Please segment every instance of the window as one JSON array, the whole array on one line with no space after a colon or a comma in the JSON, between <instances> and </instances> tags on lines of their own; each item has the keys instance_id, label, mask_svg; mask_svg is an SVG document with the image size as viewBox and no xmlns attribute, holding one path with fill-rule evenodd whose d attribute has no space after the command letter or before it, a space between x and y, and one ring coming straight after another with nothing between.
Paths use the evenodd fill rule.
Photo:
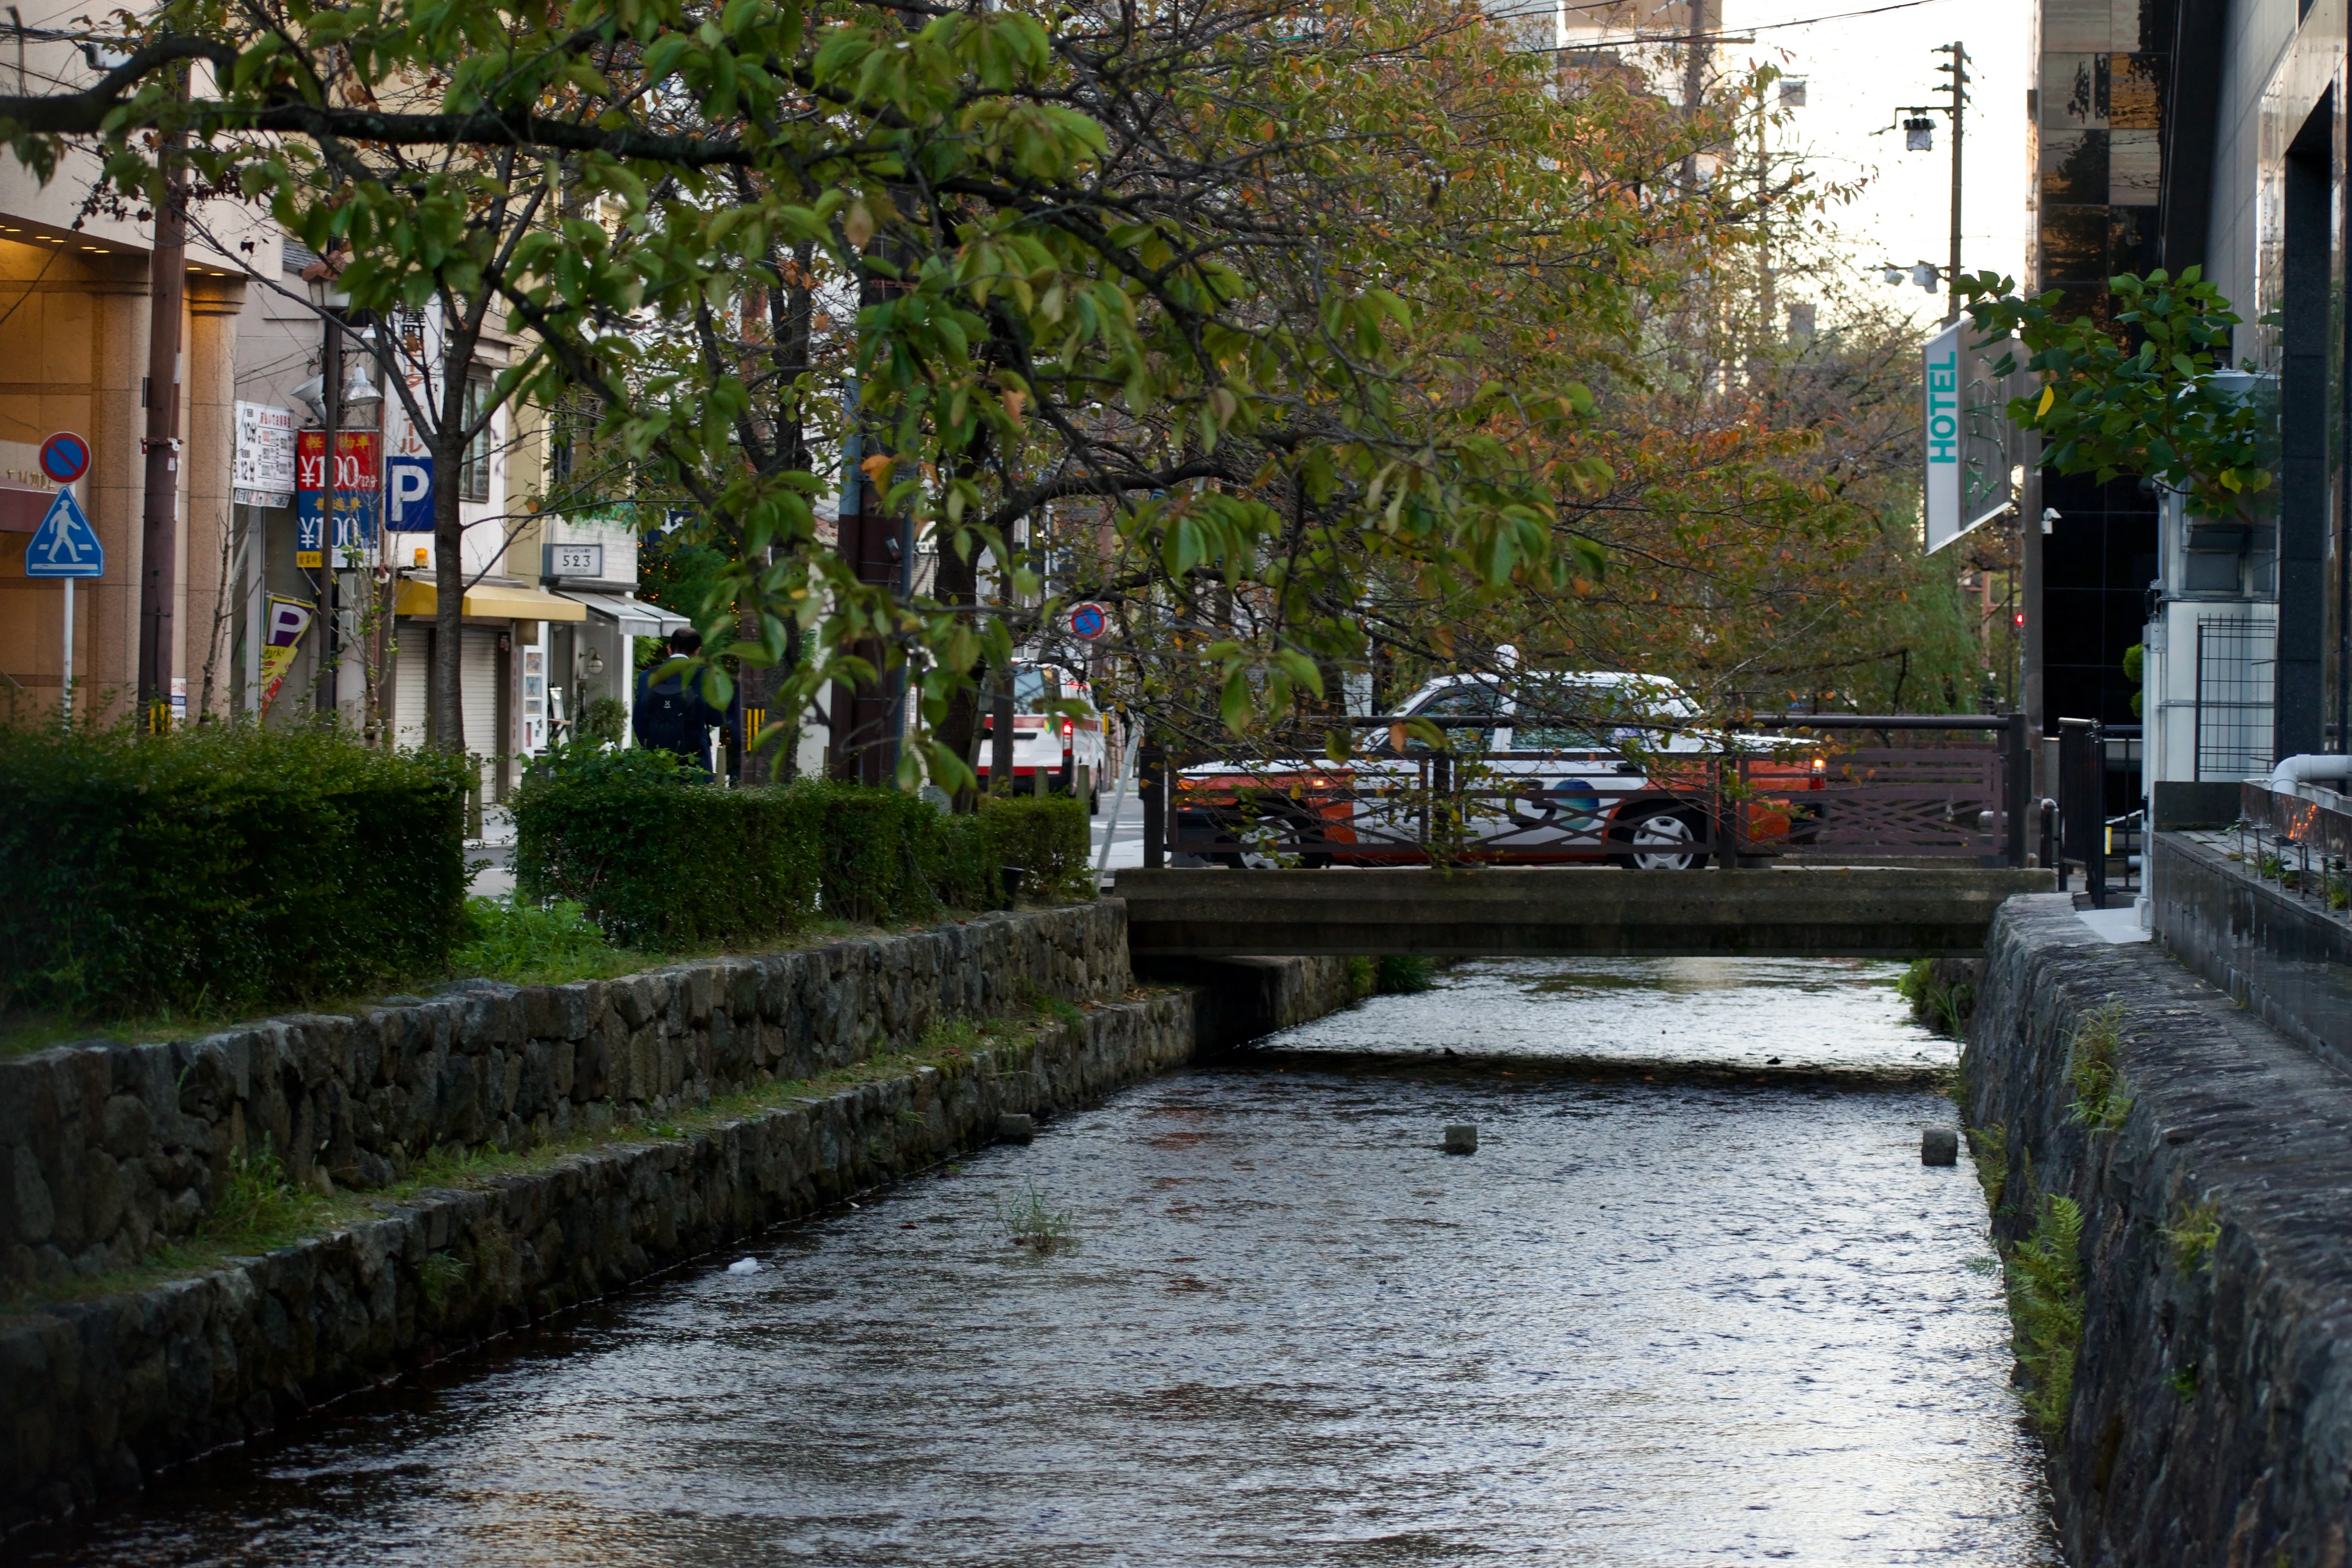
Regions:
<instances>
[{"instance_id":1,"label":"window","mask_svg":"<svg viewBox=\"0 0 2352 1568\"><path fill-rule=\"evenodd\" d=\"M1503 707L1499 691L1482 683L1454 688L1439 693L1412 711L1412 717L1444 718L1492 718L1499 715ZM1493 730L1447 726L1448 750L1485 750L1491 746L1494 736ZM1419 752L1437 749L1417 737L1407 741L1407 750Z\"/></svg>"},{"instance_id":2,"label":"window","mask_svg":"<svg viewBox=\"0 0 2352 1568\"><path fill-rule=\"evenodd\" d=\"M559 413L551 419L549 426L549 483L551 489L570 485L576 463L571 416Z\"/></svg>"},{"instance_id":3,"label":"window","mask_svg":"<svg viewBox=\"0 0 2352 1568\"><path fill-rule=\"evenodd\" d=\"M484 418L490 394L490 383L483 379L470 379L467 382L463 419L469 429L480 419L481 425L468 441L460 467L460 498L468 501L488 501L490 491L490 461L493 440L492 421Z\"/></svg>"}]
</instances>

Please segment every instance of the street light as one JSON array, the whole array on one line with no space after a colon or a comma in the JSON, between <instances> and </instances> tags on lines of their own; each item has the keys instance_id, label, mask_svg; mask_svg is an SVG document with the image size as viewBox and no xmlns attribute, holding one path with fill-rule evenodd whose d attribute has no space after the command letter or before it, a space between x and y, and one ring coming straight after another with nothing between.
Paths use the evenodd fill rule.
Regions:
<instances>
[{"instance_id":1,"label":"street light","mask_svg":"<svg viewBox=\"0 0 2352 1568\"><path fill-rule=\"evenodd\" d=\"M1910 152L1932 152L1934 148L1934 121L1924 115L1918 115L1904 120L1903 126L1906 135L1906 151Z\"/></svg>"},{"instance_id":2,"label":"street light","mask_svg":"<svg viewBox=\"0 0 2352 1568\"><path fill-rule=\"evenodd\" d=\"M370 428L375 424L384 398L369 381L365 365L363 362L355 368L342 396L342 408L349 425Z\"/></svg>"}]
</instances>

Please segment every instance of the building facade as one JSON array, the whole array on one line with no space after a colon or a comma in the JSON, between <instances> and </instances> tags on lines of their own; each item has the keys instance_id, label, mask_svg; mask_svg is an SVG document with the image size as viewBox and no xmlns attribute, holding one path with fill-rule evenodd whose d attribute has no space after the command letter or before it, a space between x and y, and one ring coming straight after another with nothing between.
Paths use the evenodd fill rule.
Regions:
<instances>
[{"instance_id":1,"label":"building facade","mask_svg":"<svg viewBox=\"0 0 2352 1568\"><path fill-rule=\"evenodd\" d=\"M2113 310L2104 279L2118 272L2200 267L2242 318L2232 351L2232 384L2272 417L2277 489L2252 518L2200 518L2150 485L2047 477L2044 503L2059 514L2043 543L2044 730L2066 717L2146 723L2147 783L2206 792L2209 813L2242 780L2286 754L2342 750L2352 731L2345 472L2346 62L2348 44L2345 0L2044 0L2039 15L2041 77L2030 108L2037 138L2033 280L2103 320ZM2135 642L2144 649L2144 682L2130 679L2124 656Z\"/></svg>"}]
</instances>

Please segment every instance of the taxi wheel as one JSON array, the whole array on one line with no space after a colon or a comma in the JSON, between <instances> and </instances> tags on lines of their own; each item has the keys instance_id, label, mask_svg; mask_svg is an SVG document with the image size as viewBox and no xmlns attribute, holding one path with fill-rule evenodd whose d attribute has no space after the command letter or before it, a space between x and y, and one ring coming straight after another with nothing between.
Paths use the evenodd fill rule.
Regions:
<instances>
[{"instance_id":1,"label":"taxi wheel","mask_svg":"<svg viewBox=\"0 0 2352 1568\"><path fill-rule=\"evenodd\" d=\"M1609 857L1612 864L1630 869L1668 870L1704 869L1708 857L1698 847L1706 838L1705 820L1693 809L1658 806L1638 806L1621 815L1609 830L1611 842L1626 847Z\"/></svg>"}]
</instances>

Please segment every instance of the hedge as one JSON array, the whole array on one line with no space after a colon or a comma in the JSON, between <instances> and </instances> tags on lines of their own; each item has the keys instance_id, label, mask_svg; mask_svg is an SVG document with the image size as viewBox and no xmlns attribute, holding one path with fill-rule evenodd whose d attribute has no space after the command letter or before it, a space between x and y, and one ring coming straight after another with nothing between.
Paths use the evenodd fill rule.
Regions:
<instances>
[{"instance_id":1,"label":"hedge","mask_svg":"<svg viewBox=\"0 0 2352 1568\"><path fill-rule=\"evenodd\" d=\"M441 973L461 925L466 874L461 839L467 770L462 759L372 751L326 731L218 728L143 738L121 729L66 734L45 727L0 725L0 1005L87 1017L128 1016L162 1008L234 1011L362 991L380 982Z\"/></svg>"},{"instance_id":2,"label":"hedge","mask_svg":"<svg viewBox=\"0 0 2352 1568\"><path fill-rule=\"evenodd\" d=\"M782 935L821 915L865 923L896 923L932 917L944 909L987 909L1002 903L1001 867L1019 864L1031 872L1024 887L1046 899L1090 898L1085 807L1076 800L992 800L976 817L947 817L914 795L819 780L731 790L653 750L606 752L574 746L538 763L515 794L517 891L525 900L571 900L583 905L616 944L652 949L744 945Z\"/></svg>"}]
</instances>

